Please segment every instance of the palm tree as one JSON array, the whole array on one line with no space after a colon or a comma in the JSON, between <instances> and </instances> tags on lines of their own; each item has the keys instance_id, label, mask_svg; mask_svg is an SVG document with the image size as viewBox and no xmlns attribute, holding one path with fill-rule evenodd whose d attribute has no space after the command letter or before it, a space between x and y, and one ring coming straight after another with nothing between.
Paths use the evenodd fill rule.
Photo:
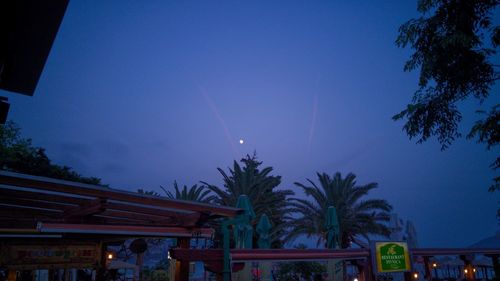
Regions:
<instances>
[{"instance_id":1,"label":"palm tree","mask_svg":"<svg viewBox=\"0 0 500 281\"><path fill-rule=\"evenodd\" d=\"M211 191L202 186L194 185L189 188L185 185L183 187L181 191L176 181L175 180L173 186L175 190L175 194L170 191L166 190L163 186L159 186L165 193L167 197L172 199L176 199L201 202L205 203L209 203L213 202L216 198L216 196L210 194Z\"/></svg>"},{"instance_id":2,"label":"palm tree","mask_svg":"<svg viewBox=\"0 0 500 281\"><path fill-rule=\"evenodd\" d=\"M296 181L295 185L300 186L308 197L312 197L312 201L306 199L294 198L291 203L293 212L301 216L297 219L289 218L292 226L290 231L286 237L287 240L292 240L301 235L314 236L318 237L318 246L322 241L326 242L325 234L326 236L325 222L327 210L329 206L334 206L337 210L340 229L340 233L339 238L341 247L345 248L349 247L350 243L355 241L355 236L359 235L368 239L369 234L389 235L389 229L382 223L389 220L389 213L392 209L391 205L384 200L376 199L362 199L371 190L378 187L378 183L371 183L364 185L356 185L356 176L350 172L344 179L338 171L332 178L326 173L321 174L317 173L320 184L319 188L312 180L306 179L312 186L306 186Z\"/></svg>"},{"instance_id":3,"label":"palm tree","mask_svg":"<svg viewBox=\"0 0 500 281\"><path fill-rule=\"evenodd\" d=\"M282 190L276 189L281 182L281 177L270 175L273 170L273 167L266 167L261 170L259 166L263 163L258 161L255 152L252 156L248 155L240 161L244 164L242 168L235 160L233 163L233 168L229 170L229 174L219 167L218 170L223 178L224 184L224 188L202 182L206 187L216 194L215 203L227 206L235 206L240 195L247 195L251 202L257 218L251 223L256 224L260 218L262 214L266 214L274 225L271 234L272 247L280 247L281 242L280 239L284 233L284 216L289 212L288 197L294 194L292 190Z\"/></svg>"}]
</instances>

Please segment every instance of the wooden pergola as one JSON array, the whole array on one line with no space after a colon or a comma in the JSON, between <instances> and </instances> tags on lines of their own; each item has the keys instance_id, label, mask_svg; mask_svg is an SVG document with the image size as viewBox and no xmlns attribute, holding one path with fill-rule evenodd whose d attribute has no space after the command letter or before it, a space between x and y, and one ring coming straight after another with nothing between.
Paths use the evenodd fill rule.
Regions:
<instances>
[{"instance_id":1,"label":"wooden pergola","mask_svg":"<svg viewBox=\"0 0 500 281\"><path fill-rule=\"evenodd\" d=\"M0 247L8 247L12 245L28 245L48 241L58 245L74 242L91 241L100 243L99 266L103 269L106 242L137 237L178 237L179 247L189 248L189 239L193 237L212 237L213 230L204 226L209 219L225 217L233 217L240 213L240 209L166 198L110 188L9 172L0 171ZM189 262L180 262L178 266L178 278L187 280L189 266ZM0 260L0 266L9 266L9 261Z\"/></svg>"}]
</instances>

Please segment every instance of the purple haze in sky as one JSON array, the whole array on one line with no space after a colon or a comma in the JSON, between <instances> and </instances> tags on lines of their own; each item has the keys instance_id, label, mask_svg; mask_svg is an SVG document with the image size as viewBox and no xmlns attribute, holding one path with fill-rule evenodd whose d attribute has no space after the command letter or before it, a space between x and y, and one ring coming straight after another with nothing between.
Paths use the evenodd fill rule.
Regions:
<instances>
[{"instance_id":1,"label":"purple haze in sky","mask_svg":"<svg viewBox=\"0 0 500 281\"><path fill-rule=\"evenodd\" d=\"M444 153L434 140L418 146L401 131L403 122L393 122L390 117L405 107L417 86L417 73L403 73L403 65L411 51L396 48L394 43L399 25L416 15L416 1L75 1L70 3L34 96L28 97L2 92L12 102L10 118L22 127L24 136L33 138L34 144L47 148L48 155L58 163L68 165L84 175L100 177L112 187L133 190L140 188L159 190L159 185L172 186L173 180L189 185L204 181L221 185L222 179L216 167L228 168L232 161L256 150L259 158L283 177L282 187L293 189L303 196L292 183L296 181L316 180L315 172L354 172L359 183L378 182L380 187L370 196L388 200L400 216L415 222L421 246L466 246L493 234L499 225L495 216L500 194L486 192L494 173L489 167L498 151L487 152L484 146L460 138ZM476 119L475 110L482 107L475 102L463 103L464 121L461 131L465 134Z\"/></svg>"}]
</instances>

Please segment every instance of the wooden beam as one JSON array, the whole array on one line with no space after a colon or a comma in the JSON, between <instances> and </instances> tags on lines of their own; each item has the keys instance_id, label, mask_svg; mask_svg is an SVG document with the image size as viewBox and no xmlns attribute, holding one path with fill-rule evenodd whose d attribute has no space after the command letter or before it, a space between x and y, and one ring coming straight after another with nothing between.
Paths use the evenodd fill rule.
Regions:
<instances>
[{"instance_id":1,"label":"wooden beam","mask_svg":"<svg viewBox=\"0 0 500 281\"><path fill-rule=\"evenodd\" d=\"M50 210L34 208L29 208L13 206L0 204L0 217L7 218L21 219L24 218L54 218L60 217L62 213L54 210Z\"/></svg>"},{"instance_id":2,"label":"wooden beam","mask_svg":"<svg viewBox=\"0 0 500 281\"><path fill-rule=\"evenodd\" d=\"M69 193L77 195L97 197L98 198L106 198L114 200L136 203L153 206L189 211L204 212L210 214L233 217L242 212L241 209L187 201L170 199L124 191L103 187L85 184L40 177L26 175L4 171L0 171L0 184L4 184L58 192Z\"/></svg>"},{"instance_id":3,"label":"wooden beam","mask_svg":"<svg viewBox=\"0 0 500 281\"><path fill-rule=\"evenodd\" d=\"M37 222L22 220L18 219L14 219L0 218L0 229L13 228L21 228L36 229Z\"/></svg>"},{"instance_id":4,"label":"wooden beam","mask_svg":"<svg viewBox=\"0 0 500 281\"><path fill-rule=\"evenodd\" d=\"M500 249L494 249L488 248L490 249L484 248L486 249L478 248L418 248L414 249L410 249L410 253L415 256L428 256L451 255L460 255L477 254L492 255L496 254L500 254Z\"/></svg>"},{"instance_id":5,"label":"wooden beam","mask_svg":"<svg viewBox=\"0 0 500 281\"><path fill-rule=\"evenodd\" d=\"M167 210L155 207L141 206L110 201L108 204L108 209L112 209L116 210L132 212L161 216L168 217L182 218L187 215L194 215L199 216L199 213L195 212L185 212L187 211L180 212L173 210Z\"/></svg>"},{"instance_id":6,"label":"wooden beam","mask_svg":"<svg viewBox=\"0 0 500 281\"><path fill-rule=\"evenodd\" d=\"M102 225L80 224L42 223L39 228L41 232L48 233L67 233L90 234L106 234L113 235L136 236L163 237L193 237L198 234L202 237L208 238L212 236L214 230L206 228L195 228L173 227L134 226L128 225Z\"/></svg>"},{"instance_id":7,"label":"wooden beam","mask_svg":"<svg viewBox=\"0 0 500 281\"><path fill-rule=\"evenodd\" d=\"M77 205L83 204L89 201L89 199L82 198L78 198L73 196L66 196L54 194L50 194L37 191L29 191L16 189L12 189L12 187L0 184L0 197L21 198L26 199L39 200Z\"/></svg>"},{"instance_id":8,"label":"wooden beam","mask_svg":"<svg viewBox=\"0 0 500 281\"><path fill-rule=\"evenodd\" d=\"M107 210L101 213L102 216L114 217L118 218L129 219L154 223L161 223L161 222L178 224L176 220L173 218L169 217L165 217L139 213L129 212L111 210Z\"/></svg>"},{"instance_id":9,"label":"wooden beam","mask_svg":"<svg viewBox=\"0 0 500 281\"><path fill-rule=\"evenodd\" d=\"M137 226L160 227L184 227L175 222L169 223L165 222L161 223L129 218L119 217L107 216L103 213L83 218L79 217L75 217L63 220L48 220L45 222L52 222L74 224L86 224L109 225L118 225Z\"/></svg>"},{"instance_id":10,"label":"wooden beam","mask_svg":"<svg viewBox=\"0 0 500 281\"><path fill-rule=\"evenodd\" d=\"M97 214L99 215L94 215L83 219L81 218L72 218L64 220L64 223L73 224L87 224L110 225L130 225L135 226L133 225L148 226L156 226L155 224L143 221L132 219L119 218L104 216L101 214Z\"/></svg>"},{"instance_id":11,"label":"wooden beam","mask_svg":"<svg viewBox=\"0 0 500 281\"><path fill-rule=\"evenodd\" d=\"M275 249L259 249L257 250L232 250L231 252L232 260L237 261L267 260L304 260L337 259L342 259L349 258L347 259L366 258L369 254L369 250L365 249L349 249L327 250L317 250Z\"/></svg>"},{"instance_id":12,"label":"wooden beam","mask_svg":"<svg viewBox=\"0 0 500 281\"><path fill-rule=\"evenodd\" d=\"M73 207L64 211L64 218L67 219L73 217L81 217L93 215L101 213L105 211L106 209L106 202L107 200L103 198L99 198L92 200L81 205L77 207Z\"/></svg>"},{"instance_id":13,"label":"wooden beam","mask_svg":"<svg viewBox=\"0 0 500 281\"><path fill-rule=\"evenodd\" d=\"M340 249L336 250L316 249L252 249L248 250L234 249L231 252L231 260L235 262L262 260L293 260L297 261L306 260L346 259L364 259L368 257L369 253L369 249ZM222 257L222 250L220 249L208 251L204 249L181 249L177 248L171 250L172 257L179 260L200 261L210 261Z\"/></svg>"},{"instance_id":14,"label":"wooden beam","mask_svg":"<svg viewBox=\"0 0 500 281\"><path fill-rule=\"evenodd\" d=\"M0 203L5 204L15 205L19 206L32 207L48 209L63 211L64 211L69 209L73 207L71 205L61 204L54 202L35 200L19 198L7 197L0 197Z\"/></svg>"}]
</instances>

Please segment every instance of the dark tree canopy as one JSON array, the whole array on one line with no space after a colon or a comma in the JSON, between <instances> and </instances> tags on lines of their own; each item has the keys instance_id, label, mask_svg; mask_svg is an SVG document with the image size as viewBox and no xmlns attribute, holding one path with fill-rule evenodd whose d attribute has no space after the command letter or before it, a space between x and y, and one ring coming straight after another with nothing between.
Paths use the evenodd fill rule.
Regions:
<instances>
[{"instance_id":1,"label":"dark tree canopy","mask_svg":"<svg viewBox=\"0 0 500 281\"><path fill-rule=\"evenodd\" d=\"M185 184L181 189L178 184L175 180L173 185L175 192L174 193L161 186L160 187L165 193L168 198L182 200L193 201L205 203L210 203L216 200L216 196L211 194L211 191L203 186L199 186L196 184L192 185L189 189Z\"/></svg>"},{"instance_id":2,"label":"dark tree canopy","mask_svg":"<svg viewBox=\"0 0 500 281\"><path fill-rule=\"evenodd\" d=\"M396 44L400 47L411 47L414 52L404 66L405 71L419 70L420 74L418 89L413 96L412 102L402 111L394 116L394 120L404 119L406 122L403 129L411 138L417 138L420 143L435 135L444 150L457 138L461 136L458 126L462 119L462 113L457 109L460 102L472 98L482 103L489 97L496 94L490 90L500 77L497 67L492 61L500 41L500 28L492 23L492 14L500 1L488 0L418 0L418 10L422 15L418 18L409 20L400 27ZM480 111L482 119L478 120L467 136L471 138L478 137L478 142L486 143L488 150L497 145L500 138L500 120L499 105L494 105L489 112ZM491 189L498 189L500 178L497 177ZM491 166L496 170L500 163L499 157Z\"/></svg>"},{"instance_id":3,"label":"dark tree canopy","mask_svg":"<svg viewBox=\"0 0 500 281\"><path fill-rule=\"evenodd\" d=\"M262 162L257 159L256 152L252 156L248 155L239 161L244 164L241 166L235 160L233 163L233 169L229 168L229 174L219 167L218 170L223 178L223 187L216 186L202 181L201 183L216 195L214 202L221 205L235 207L240 195L247 195L251 202L257 218L251 223L255 225L263 214L267 215L273 224L273 228L271 232L272 248L278 248L282 247L282 239L285 229L285 217L289 212L289 196L295 195L292 190L278 188L281 182L281 176L272 175L273 167L261 167ZM258 238L256 232L254 232L254 239Z\"/></svg>"},{"instance_id":4,"label":"dark tree canopy","mask_svg":"<svg viewBox=\"0 0 500 281\"><path fill-rule=\"evenodd\" d=\"M14 122L10 121L5 124L0 126L0 169L15 172L23 173L32 175L49 177L59 179L98 185L101 184L101 179L93 177L84 177L76 172L70 167L53 164L46 154L44 148L33 146L31 139L22 138L20 128Z\"/></svg>"},{"instance_id":5,"label":"dark tree canopy","mask_svg":"<svg viewBox=\"0 0 500 281\"><path fill-rule=\"evenodd\" d=\"M358 235L369 240L369 234L389 235L389 230L385 224L390 218L389 212L392 210L392 206L386 201L381 199L365 199L370 191L378 187L378 184L373 182L363 185L357 185L355 174L349 173L344 177L338 172L331 176L325 173L317 173L319 185L307 178L308 186L296 181L294 184L303 190L308 198L292 198L290 204L292 206L291 211L299 215L299 218L289 217L290 230L285 238L288 241L292 241L301 235L314 236L318 238L317 245L324 242L326 247L327 233L326 224L328 207L332 206L336 208L340 230L340 244L341 248L348 248Z\"/></svg>"}]
</instances>

